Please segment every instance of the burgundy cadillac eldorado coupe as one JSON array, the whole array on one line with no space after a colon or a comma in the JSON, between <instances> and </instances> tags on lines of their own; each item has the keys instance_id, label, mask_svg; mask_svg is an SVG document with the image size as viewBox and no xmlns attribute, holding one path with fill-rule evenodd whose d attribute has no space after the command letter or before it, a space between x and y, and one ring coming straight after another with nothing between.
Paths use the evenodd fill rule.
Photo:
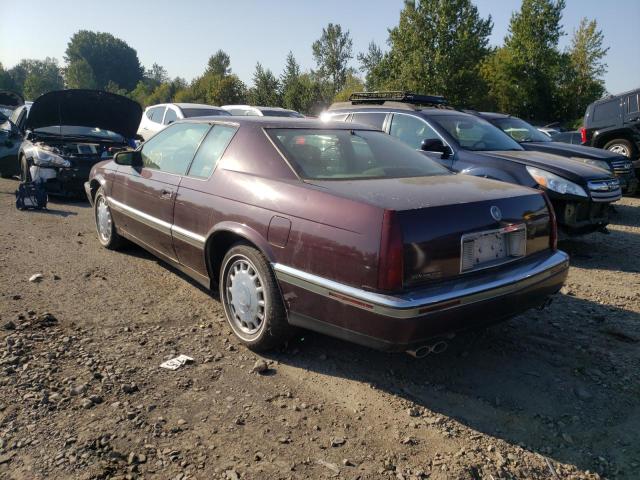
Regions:
<instances>
[{"instance_id":1,"label":"burgundy cadillac eldorado coupe","mask_svg":"<svg viewBox=\"0 0 640 480\"><path fill-rule=\"evenodd\" d=\"M272 348L285 340L295 325L384 350L416 350L441 334L500 321L545 302L548 296L558 291L567 276L568 256L556 248L556 227L552 210L542 192L515 185L463 175L456 175L384 133L358 125L295 119L251 117L207 117L176 122L148 140L138 150L117 153L113 160L96 164L85 187L94 210L100 244L113 250L128 238L211 289L218 288L230 327L243 343L256 350Z\"/></svg>"}]
</instances>

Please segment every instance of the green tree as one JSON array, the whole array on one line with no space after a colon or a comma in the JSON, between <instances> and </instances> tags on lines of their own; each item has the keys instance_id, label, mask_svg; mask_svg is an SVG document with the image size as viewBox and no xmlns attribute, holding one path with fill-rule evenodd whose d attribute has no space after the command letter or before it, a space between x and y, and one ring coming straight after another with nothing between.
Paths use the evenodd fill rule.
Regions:
<instances>
[{"instance_id":1,"label":"green tree","mask_svg":"<svg viewBox=\"0 0 640 480\"><path fill-rule=\"evenodd\" d=\"M286 63L284 71L280 77L280 95L282 106L291 110L301 111L303 104L303 97L305 94L304 88L300 78L301 72L300 67L292 53L290 51L287 56Z\"/></svg>"},{"instance_id":2,"label":"green tree","mask_svg":"<svg viewBox=\"0 0 640 480\"><path fill-rule=\"evenodd\" d=\"M98 88L105 88L110 81L115 83L126 90L134 89L143 76L143 69L139 61L136 50L131 47L124 41L108 33L80 30L71 37L66 49L65 60L68 65L84 59L91 67Z\"/></svg>"},{"instance_id":3,"label":"green tree","mask_svg":"<svg viewBox=\"0 0 640 480\"><path fill-rule=\"evenodd\" d=\"M276 106L280 105L280 97L279 93L280 89L280 84L278 80L270 69L264 69L258 61L253 76L253 86L249 92L249 99L251 103L255 105L272 106Z\"/></svg>"},{"instance_id":4,"label":"green tree","mask_svg":"<svg viewBox=\"0 0 640 480\"><path fill-rule=\"evenodd\" d=\"M484 98L484 87L479 80L479 66L490 52L488 42L493 26L491 17L484 19L480 17L477 7L469 0L422 0L417 3L407 1L401 13L398 26L390 30L390 51L373 69L374 78L382 78L381 69L386 77L386 87L428 94L442 94L454 105L477 107Z\"/></svg>"},{"instance_id":5,"label":"green tree","mask_svg":"<svg viewBox=\"0 0 640 480\"><path fill-rule=\"evenodd\" d=\"M361 92L365 90L365 85L361 79L355 75L350 72L347 76L345 83L342 89L337 93L333 99L334 102L347 101L352 93L357 92Z\"/></svg>"},{"instance_id":6,"label":"green tree","mask_svg":"<svg viewBox=\"0 0 640 480\"><path fill-rule=\"evenodd\" d=\"M378 70L384 57L384 55L382 51L375 42L371 41L369 44L368 49L366 53L362 52L357 55L357 59L360 64L360 71L365 72L365 82L366 90L376 90L381 80L378 75Z\"/></svg>"},{"instance_id":7,"label":"green tree","mask_svg":"<svg viewBox=\"0 0 640 480\"><path fill-rule=\"evenodd\" d=\"M50 91L64 89L64 82L60 68L56 59L48 57L43 60L28 60L28 71L24 83L23 94L26 99L35 99L41 95Z\"/></svg>"},{"instance_id":8,"label":"green tree","mask_svg":"<svg viewBox=\"0 0 640 480\"><path fill-rule=\"evenodd\" d=\"M350 69L348 65L349 61L352 57L352 41L349 31L343 31L341 25L329 23L327 27L323 29L321 37L312 44L313 55L318 69L318 73L323 80L328 81L332 84L332 95L343 88Z\"/></svg>"},{"instance_id":9,"label":"green tree","mask_svg":"<svg viewBox=\"0 0 640 480\"><path fill-rule=\"evenodd\" d=\"M0 89L4 90L8 90L15 91L19 90L15 84L14 80L8 70L4 69L2 63L0 63Z\"/></svg>"},{"instance_id":10,"label":"green tree","mask_svg":"<svg viewBox=\"0 0 640 480\"><path fill-rule=\"evenodd\" d=\"M230 61L230 57L227 53L220 49L213 55L209 58L206 73L209 73L221 76L225 76L231 74Z\"/></svg>"},{"instance_id":11,"label":"green tree","mask_svg":"<svg viewBox=\"0 0 640 480\"><path fill-rule=\"evenodd\" d=\"M70 63L65 70L65 80L68 88L77 88L94 89L97 87L97 83L91 67L85 59L79 59Z\"/></svg>"},{"instance_id":12,"label":"green tree","mask_svg":"<svg viewBox=\"0 0 640 480\"><path fill-rule=\"evenodd\" d=\"M556 117L559 93L558 88L562 73L563 60L557 44L563 33L561 25L562 12L565 5L564 0L523 0L520 11L514 13L511 17L508 34L502 47L482 66L482 75L489 85L489 94L494 104L499 110L527 118L538 120L548 120Z\"/></svg>"},{"instance_id":13,"label":"green tree","mask_svg":"<svg viewBox=\"0 0 640 480\"><path fill-rule=\"evenodd\" d=\"M590 20L583 18L578 27L573 33L570 46L562 56L563 65L561 69L562 75L559 94L560 100L558 104L561 109L556 113L564 120L572 120L583 116L587 106L595 100L603 96L606 91L603 76L606 72L607 66L604 60L609 49L604 46L604 34L598 29L596 20Z\"/></svg>"},{"instance_id":14,"label":"green tree","mask_svg":"<svg viewBox=\"0 0 640 480\"><path fill-rule=\"evenodd\" d=\"M170 80L166 69L157 63L153 63L152 67L145 72L145 78L150 80L158 85L160 84L169 82Z\"/></svg>"}]
</instances>

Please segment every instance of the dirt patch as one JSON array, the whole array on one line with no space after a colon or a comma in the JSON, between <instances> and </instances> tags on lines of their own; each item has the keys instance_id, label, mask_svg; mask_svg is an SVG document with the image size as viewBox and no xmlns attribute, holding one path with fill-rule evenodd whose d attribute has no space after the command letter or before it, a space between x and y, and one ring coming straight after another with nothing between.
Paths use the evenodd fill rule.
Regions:
<instances>
[{"instance_id":1,"label":"dirt patch","mask_svg":"<svg viewBox=\"0 0 640 480\"><path fill-rule=\"evenodd\" d=\"M304 331L282 351L259 357L238 344L226 326L219 302L207 291L137 247L115 253L101 248L95 237L91 209L85 203L50 203L50 212L18 212L13 206L16 181L0 180L0 479L66 478L271 479L341 478L470 479L640 478L640 199L622 199L608 235L594 234L560 244L573 258L567 285L546 310L536 310L485 331L455 338L445 353L418 361L404 354L384 354ZM196 360L174 371L159 368L159 364L182 353ZM43 274L39 281L28 282L35 273Z\"/></svg>"}]
</instances>

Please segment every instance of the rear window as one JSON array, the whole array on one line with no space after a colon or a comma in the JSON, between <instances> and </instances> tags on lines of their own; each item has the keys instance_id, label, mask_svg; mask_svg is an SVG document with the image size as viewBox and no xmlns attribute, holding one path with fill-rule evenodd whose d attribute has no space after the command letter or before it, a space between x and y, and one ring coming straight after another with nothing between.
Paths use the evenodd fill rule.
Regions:
<instances>
[{"instance_id":1,"label":"rear window","mask_svg":"<svg viewBox=\"0 0 640 480\"><path fill-rule=\"evenodd\" d=\"M224 110L215 109L197 108L183 108L182 111L185 118L199 117L206 116L222 116L220 115L228 116L231 114Z\"/></svg>"},{"instance_id":2,"label":"rear window","mask_svg":"<svg viewBox=\"0 0 640 480\"><path fill-rule=\"evenodd\" d=\"M639 110L638 94L634 94L629 96L627 101L628 107L628 113L632 113L640 111Z\"/></svg>"},{"instance_id":3,"label":"rear window","mask_svg":"<svg viewBox=\"0 0 640 480\"><path fill-rule=\"evenodd\" d=\"M448 170L385 133L365 130L297 129L267 129L268 134L296 170L301 177L308 179L343 180L373 178L399 178L441 175L449 174Z\"/></svg>"},{"instance_id":4,"label":"rear window","mask_svg":"<svg viewBox=\"0 0 640 480\"><path fill-rule=\"evenodd\" d=\"M596 105L594 109L593 121L597 121L612 120L619 115L619 101L620 100L617 99L604 103Z\"/></svg>"},{"instance_id":5,"label":"rear window","mask_svg":"<svg viewBox=\"0 0 640 480\"><path fill-rule=\"evenodd\" d=\"M371 126L377 129L382 130L383 125L387 114L383 112L368 112L364 113L354 113L352 117L352 122L359 123L366 125Z\"/></svg>"}]
</instances>

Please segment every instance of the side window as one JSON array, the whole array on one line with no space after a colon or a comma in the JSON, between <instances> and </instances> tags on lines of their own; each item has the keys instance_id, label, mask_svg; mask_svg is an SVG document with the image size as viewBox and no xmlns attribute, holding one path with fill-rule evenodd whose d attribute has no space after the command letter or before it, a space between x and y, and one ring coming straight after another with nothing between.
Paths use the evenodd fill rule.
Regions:
<instances>
[{"instance_id":1,"label":"side window","mask_svg":"<svg viewBox=\"0 0 640 480\"><path fill-rule=\"evenodd\" d=\"M184 175L202 139L211 125L204 123L182 123L170 126L145 143L141 151L143 167L179 175Z\"/></svg>"},{"instance_id":2,"label":"side window","mask_svg":"<svg viewBox=\"0 0 640 480\"><path fill-rule=\"evenodd\" d=\"M593 119L594 122L602 121L611 120L619 116L620 110L619 103L620 105L620 100L616 98L616 99L595 106L594 110Z\"/></svg>"},{"instance_id":3,"label":"side window","mask_svg":"<svg viewBox=\"0 0 640 480\"><path fill-rule=\"evenodd\" d=\"M370 126L378 129L382 130L383 125L387 114L383 112L370 112L365 113L354 113L352 117L352 122Z\"/></svg>"},{"instance_id":4,"label":"side window","mask_svg":"<svg viewBox=\"0 0 640 480\"><path fill-rule=\"evenodd\" d=\"M168 126L171 122L172 123L178 119L177 114L172 108L167 108L166 114L165 114L163 123Z\"/></svg>"},{"instance_id":5,"label":"side window","mask_svg":"<svg viewBox=\"0 0 640 480\"><path fill-rule=\"evenodd\" d=\"M200 178L208 178L214 170L217 163L221 157L232 138L236 130L234 127L223 125L214 125L214 126L202 143L190 167L188 175Z\"/></svg>"},{"instance_id":6,"label":"side window","mask_svg":"<svg viewBox=\"0 0 640 480\"><path fill-rule=\"evenodd\" d=\"M440 139L436 132L427 124L422 120L413 116L398 114L394 114L391 125L390 134L415 149L420 149L423 140L428 139Z\"/></svg>"},{"instance_id":7,"label":"side window","mask_svg":"<svg viewBox=\"0 0 640 480\"><path fill-rule=\"evenodd\" d=\"M628 113L632 113L637 112L639 111L638 94L634 94L630 96L629 96L627 100L628 109Z\"/></svg>"},{"instance_id":8,"label":"side window","mask_svg":"<svg viewBox=\"0 0 640 480\"><path fill-rule=\"evenodd\" d=\"M156 123L161 124L162 124L162 120L164 115L165 107L156 107L150 110L150 120Z\"/></svg>"}]
</instances>

